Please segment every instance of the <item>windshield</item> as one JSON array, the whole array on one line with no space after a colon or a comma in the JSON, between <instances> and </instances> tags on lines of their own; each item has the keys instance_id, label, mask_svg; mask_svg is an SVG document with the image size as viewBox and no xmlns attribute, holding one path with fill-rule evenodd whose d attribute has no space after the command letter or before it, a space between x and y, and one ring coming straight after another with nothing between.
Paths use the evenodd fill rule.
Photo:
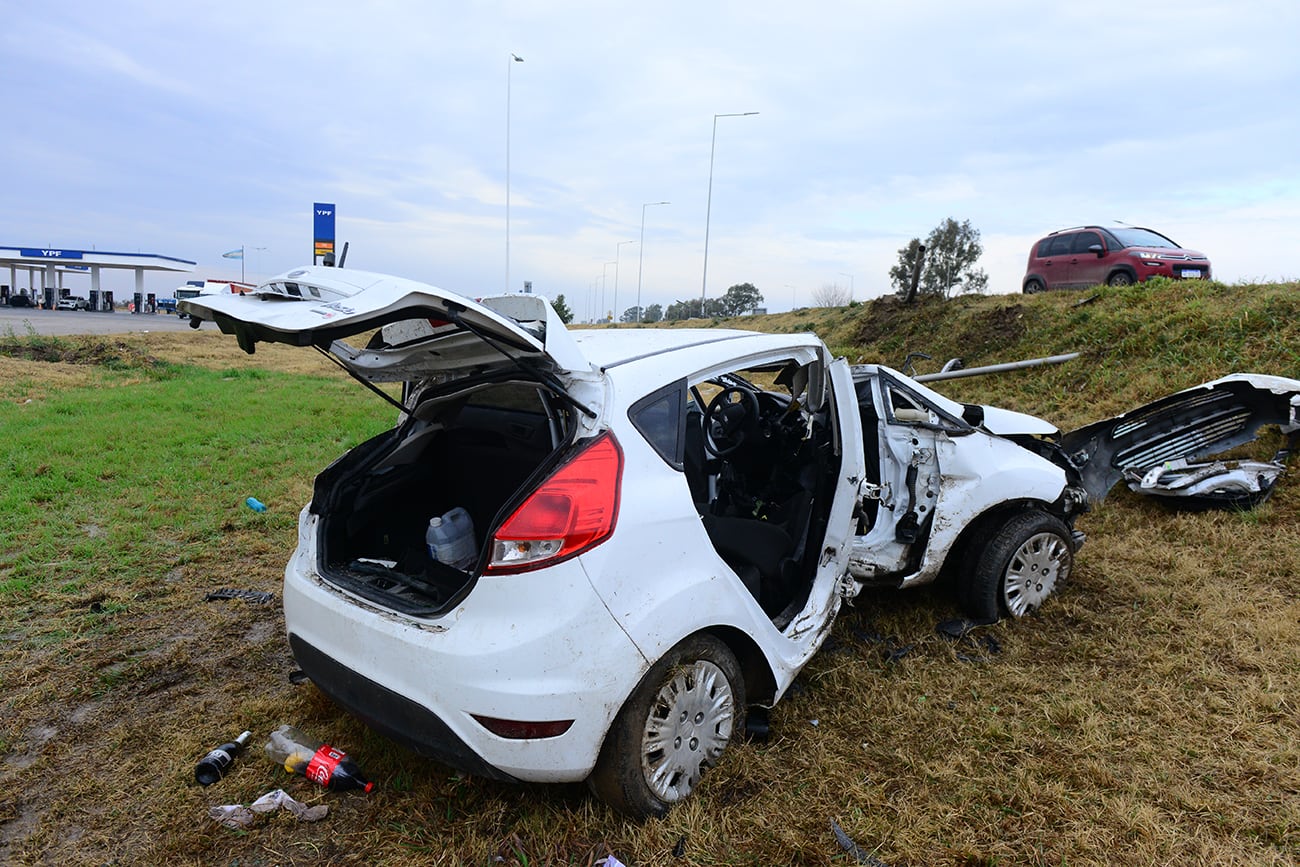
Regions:
<instances>
[{"instance_id":1,"label":"windshield","mask_svg":"<svg viewBox=\"0 0 1300 867\"><path fill-rule=\"evenodd\" d=\"M1132 227L1112 228L1108 230L1126 247L1153 247L1179 249L1179 245L1170 239L1152 230Z\"/></svg>"}]
</instances>

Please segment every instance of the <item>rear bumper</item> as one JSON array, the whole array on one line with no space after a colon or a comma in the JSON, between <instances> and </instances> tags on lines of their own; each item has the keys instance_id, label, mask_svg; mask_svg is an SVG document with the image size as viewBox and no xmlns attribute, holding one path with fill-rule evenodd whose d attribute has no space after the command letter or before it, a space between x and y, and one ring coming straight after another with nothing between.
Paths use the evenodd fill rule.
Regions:
<instances>
[{"instance_id":1,"label":"rear bumper","mask_svg":"<svg viewBox=\"0 0 1300 867\"><path fill-rule=\"evenodd\" d=\"M292 632L288 639L295 659L304 672L329 698L376 731L421 755L472 775L509 782L517 782L516 778L489 764L454 733L436 713L347 668Z\"/></svg>"},{"instance_id":2,"label":"rear bumper","mask_svg":"<svg viewBox=\"0 0 1300 867\"><path fill-rule=\"evenodd\" d=\"M585 779L594 765L608 726L649 665L594 592L579 558L534 573L480 578L471 593L447 615L429 618L407 617L357 598L323 581L314 569L315 553L309 531L286 568L283 599L287 632L297 662L320 690L369 726L418 753L472 774L498 779L537 782L573 782ZM503 738L485 728L475 716L522 722L574 720L568 730L558 736L528 739Z\"/></svg>"}]
</instances>

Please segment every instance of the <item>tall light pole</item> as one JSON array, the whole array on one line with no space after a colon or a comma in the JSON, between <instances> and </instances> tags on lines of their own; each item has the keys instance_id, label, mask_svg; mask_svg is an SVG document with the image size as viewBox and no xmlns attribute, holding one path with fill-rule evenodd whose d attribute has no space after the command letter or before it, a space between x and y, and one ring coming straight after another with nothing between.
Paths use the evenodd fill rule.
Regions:
<instances>
[{"instance_id":1,"label":"tall light pole","mask_svg":"<svg viewBox=\"0 0 1300 867\"><path fill-rule=\"evenodd\" d=\"M634 241L629 240L616 243L615 277L614 298L613 308L616 321L619 315L617 310L618 306L619 264L618 264L621 252L621 248L624 244L637 243Z\"/></svg>"},{"instance_id":2,"label":"tall light pole","mask_svg":"<svg viewBox=\"0 0 1300 867\"><path fill-rule=\"evenodd\" d=\"M842 276L850 276L850 295L849 300L852 301L854 296L854 275L850 274L846 272L838 272Z\"/></svg>"},{"instance_id":3,"label":"tall light pole","mask_svg":"<svg viewBox=\"0 0 1300 867\"><path fill-rule=\"evenodd\" d=\"M602 309L601 316L605 317L605 295L607 279L607 269L609 265L617 265L616 261L604 263L602 270L601 293L601 303Z\"/></svg>"},{"instance_id":4,"label":"tall light pole","mask_svg":"<svg viewBox=\"0 0 1300 867\"><path fill-rule=\"evenodd\" d=\"M647 207L661 205L667 205L671 202L661 201L660 202L648 203L643 204L640 235L638 273L637 300L636 304L638 311L638 321L644 321L644 312L641 307L641 286L644 246L645 212Z\"/></svg>"},{"instance_id":5,"label":"tall light pole","mask_svg":"<svg viewBox=\"0 0 1300 867\"><path fill-rule=\"evenodd\" d=\"M513 63L523 63L523 58L510 52L507 68L508 72L507 79L506 146L506 263L505 291L510 292L510 170L511 84Z\"/></svg>"},{"instance_id":6,"label":"tall light pole","mask_svg":"<svg viewBox=\"0 0 1300 867\"><path fill-rule=\"evenodd\" d=\"M715 114L713 118L713 130L711 148L708 190L708 196L706 208L706 232L704 250L704 260L701 297L701 316L704 316L704 307L707 283L707 268L709 237L709 230L711 214L711 194L715 151L716 147L716 130L718 117L739 117L757 115L759 112L745 112L743 113L733 113Z\"/></svg>"}]
</instances>

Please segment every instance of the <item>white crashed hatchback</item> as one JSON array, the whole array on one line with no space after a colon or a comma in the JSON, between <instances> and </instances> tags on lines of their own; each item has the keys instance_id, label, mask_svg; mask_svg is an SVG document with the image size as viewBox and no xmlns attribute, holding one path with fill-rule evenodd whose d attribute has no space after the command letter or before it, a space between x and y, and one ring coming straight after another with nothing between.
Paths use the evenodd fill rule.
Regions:
<instances>
[{"instance_id":1,"label":"white crashed hatchback","mask_svg":"<svg viewBox=\"0 0 1300 867\"><path fill-rule=\"evenodd\" d=\"M987 619L1031 613L1068 577L1080 539L1072 523L1090 504L1078 469L1088 456L1063 452L1056 429L1039 418L955 402L884 366L851 368L811 334L783 335L716 329L567 329L544 298L526 294L474 300L408 279L329 268L305 268L277 277L248 295L204 296L180 302L195 321L213 320L249 353L262 340L317 347L396 407L397 426L349 451L322 472L299 522L299 543L285 571L284 606L288 640L299 666L322 691L373 728L419 753L467 772L501 780L586 781L603 800L633 816L658 815L690 793L743 727L747 706L773 706L822 643L841 604L868 583L902 587L925 583L950 566L969 614ZM431 519L454 514L472 553L451 566L427 542ZM400 401L372 384L402 382ZM363 347L345 340L368 333Z\"/></svg>"}]
</instances>

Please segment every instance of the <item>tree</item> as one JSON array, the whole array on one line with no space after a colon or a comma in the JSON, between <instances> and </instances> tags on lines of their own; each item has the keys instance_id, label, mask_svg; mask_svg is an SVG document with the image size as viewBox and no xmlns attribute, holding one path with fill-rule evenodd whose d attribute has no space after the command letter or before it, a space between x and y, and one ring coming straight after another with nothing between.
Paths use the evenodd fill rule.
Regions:
<instances>
[{"instance_id":1,"label":"tree","mask_svg":"<svg viewBox=\"0 0 1300 867\"><path fill-rule=\"evenodd\" d=\"M646 323L657 323L663 319L663 307L659 304L655 303L647 307L642 321Z\"/></svg>"},{"instance_id":2,"label":"tree","mask_svg":"<svg viewBox=\"0 0 1300 867\"><path fill-rule=\"evenodd\" d=\"M699 299L684 300L679 300L669 305L664 315L664 319L670 321L678 321L700 317L701 303Z\"/></svg>"},{"instance_id":3,"label":"tree","mask_svg":"<svg viewBox=\"0 0 1300 867\"><path fill-rule=\"evenodd\" d=\"M573 312L567 307L564 294L559 294L552 302L553 308L563 323L568 324L573 320L574 316Z\"/></svg>"},{"instance_id":4,"label":"tree","mask_svg":"<svg viewBox=\"0 0 1300 867\"><path fill-rule=\"evenodd\" d=\"M813 291L812 298L814 305L820 307L834 307L845 306L850 301L848 290L836 284L828 283Z\"/></svg>"},{"instance_id":5,"label":"tree","mask_svg":"<svg viewBox=\"0 0 1300 867\"><path fill-rule=\"evenodd\" d=\"M953 218L948 218L931 232L925 241L926 252L918 290L919 294L948 298L954 291L983 293L987 286L987 274L974 266L983 252L979 231L973 228L968 220L958 223ZM906 296L921 242L919 238L912 238L906 247L899 250L899 261L889 272L891 282L901 296Z\"/></svg>"},{"instance_id":6,"label":"tree","mask_svg":"<svg viewBox=\"0 0 1300 867\"><path fill-rule=\"evenodd\" d=\"M739 316L754 311L763 301L763 296L752 283L743 283L731 286L719 301L719 309L720 315L727 317Z\"/></svg>"},{"instance_id":7,"label":"tree","mask_svg":"<svg viewBox=\"0 0 1300 867\"><path fill-rule=\"evenodd\" d=\"M624 323L635 323L641 321L642 317L640 308L633 306L626 309L620 317L620 321Z\"/></svg>"}]
</instances>

